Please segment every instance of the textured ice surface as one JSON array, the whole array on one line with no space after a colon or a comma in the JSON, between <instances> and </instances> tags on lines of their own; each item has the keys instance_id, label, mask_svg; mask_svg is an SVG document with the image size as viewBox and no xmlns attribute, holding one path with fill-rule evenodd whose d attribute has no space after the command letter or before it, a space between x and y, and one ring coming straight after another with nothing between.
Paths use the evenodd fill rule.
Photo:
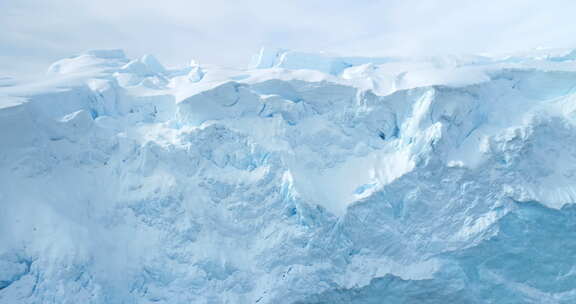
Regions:
<instances>
[{"instance_id":1,"label":"textured ice surface","mask_svg":"<svg viewBox=\"0 0 576 304\"><path fill-rule=\"evenodd\" d=\"M0 303L521 303L576 303L576 209L576 58L571 50L537 51L489 57L457 56L422 58L353 58L264 49L257 57L253 69L230 69L194 64L178 69L167 68L151 55L132 60L118 50L95 50L55 62L44 80L24 82L5 77L0 79Z\"/></svg>"}]
</instances>

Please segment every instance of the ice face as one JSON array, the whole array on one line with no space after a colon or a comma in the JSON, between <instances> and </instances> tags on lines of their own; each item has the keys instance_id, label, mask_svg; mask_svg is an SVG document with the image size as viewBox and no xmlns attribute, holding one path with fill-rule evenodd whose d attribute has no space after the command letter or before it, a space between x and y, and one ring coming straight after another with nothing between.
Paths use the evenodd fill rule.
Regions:
<instances>
[{"instance_id":1,"label":"ice face","mask_svg":"<svg viewBox=\"0 0 576 304\"><path fill-rule=\"evenodd\" d=\"M284 50L263 50L256 68L238 70L196 65L180 69L165 68L151 55L131 61L118 51L92 51L54 63L46 80L25 83L11 79L0 86L0 303L571 303L576 301L575 246L573 241L576 161L575 112L576 64L569 51L492 57L392 58L357 58L306 54Z\"/></svg>"}]
</instances>

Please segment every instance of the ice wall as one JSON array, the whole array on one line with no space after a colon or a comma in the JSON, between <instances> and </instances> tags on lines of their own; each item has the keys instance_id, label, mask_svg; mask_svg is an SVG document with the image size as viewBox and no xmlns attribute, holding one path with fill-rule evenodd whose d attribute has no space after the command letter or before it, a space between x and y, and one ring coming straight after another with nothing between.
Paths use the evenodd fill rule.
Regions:
<instances>
[{"instance_id":1,"label":"ice wall","mask_svg":"<svg viewBox=\"0 0 576 304\"><path fill-rule=\"evenodd\" d=\"M0 92L0 303L545 303L573 303L576 299L572 236L574 216L576 158L575 115L576 63L568 52L545 55L529 53L506 57L453 57L409 59L355 59L285 51L261 52L257 68L229 69L194 64L179 68L164 67L152 55L130 60L119 50L96 50L52 64L48 78L30 83L4 81Z\"/></svg>"}]
</instances>

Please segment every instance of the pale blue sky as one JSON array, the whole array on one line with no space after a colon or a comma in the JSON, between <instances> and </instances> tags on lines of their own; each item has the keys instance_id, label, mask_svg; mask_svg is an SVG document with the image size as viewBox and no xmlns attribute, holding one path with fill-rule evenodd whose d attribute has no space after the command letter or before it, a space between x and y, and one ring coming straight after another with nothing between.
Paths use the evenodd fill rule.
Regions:
<instances>
[{"instance_id":1,"label":"pale blue sky","mask_svg":"<svg viewBox=\"0 0 576 304\"><path fill-rule=\"evenodd\" d=\"M163 62L169 65L185 63L194 58L200 62L242 66L248 63L251 55L264 45L310 51L326 51L348 55L409 55L418 54L499 52L527 49L537 47L576 47L574 12L576 8L576 1L490 0L481 1L461 0L405 0L379 1L375 0L341 1L298 0L286 1L258 0L245 1L237 0L186 1L182 0L98 0L8 0L0 2L0 74L43 73L50 62L91 48L124 48L131 57L149 53L154 54Z\"/></svg>"}]
</instances>

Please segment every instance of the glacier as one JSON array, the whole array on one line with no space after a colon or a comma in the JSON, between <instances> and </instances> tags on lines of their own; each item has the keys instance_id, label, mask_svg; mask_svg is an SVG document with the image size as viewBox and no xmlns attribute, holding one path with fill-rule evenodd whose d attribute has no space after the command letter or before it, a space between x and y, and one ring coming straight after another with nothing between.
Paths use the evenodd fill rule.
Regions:
<instances>
[{"instance_id":1,"label":"glacier","mask_svg":"<svg viewBox=\"0 0 576 304\"><path fill-rule=\"evenodd\" d=\"M303 303L576 303L576 291L576 161L576 50L536 50L512 54L369 58L298 52L280 49L262 49L249 68L228 68L192 62L186 66L168 68L151 54L132 60L121 50L92 50L58 61L31 82L5 76L0 80L0 303Z\"/></svg>"}]
</instances>

